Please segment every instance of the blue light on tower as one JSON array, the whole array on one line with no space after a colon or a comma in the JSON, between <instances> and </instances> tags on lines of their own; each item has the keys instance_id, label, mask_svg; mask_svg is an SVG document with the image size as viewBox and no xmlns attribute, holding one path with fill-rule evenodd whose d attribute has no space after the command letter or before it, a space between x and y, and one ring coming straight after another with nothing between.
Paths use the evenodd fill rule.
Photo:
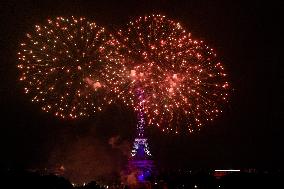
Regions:
<instances>
[{"instance_id":1,"label":"blue light on tower","mask_svg":"<svg viewBox=\"0 0 284 189\"><path fill-rule=\"evenodd\" d=\"M147 140L147 139L144 135L145 120L144 119L144 95L143 97L144 91L138 87L137 92L137 96L139 101L139 105L136 110L137 110L137 120L138 118L137 126L137 130L136 137L133 144L133 148L131 152L131 156L129 162L129 171L131 172L135 172L137 181L141 183L146 182L151 176L154 166L151 153L150 154L149 146Z\"/></svg>"}]
</instances>

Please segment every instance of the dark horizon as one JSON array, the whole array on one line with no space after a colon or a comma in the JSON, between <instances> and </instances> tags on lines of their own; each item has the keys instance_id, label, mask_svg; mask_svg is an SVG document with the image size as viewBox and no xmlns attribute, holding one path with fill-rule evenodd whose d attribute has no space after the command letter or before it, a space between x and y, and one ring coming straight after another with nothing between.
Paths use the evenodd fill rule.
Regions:
<instances>
[{"instance_id":1,"label":"dark horizon","mask_svg":"<svg viewBox=\"0 0 284 189\"><path fill-rule=\"evenodd\" d=\"M17 57L19 46L25 34L32 30L36 24L45 22L46 18L53 18L57 16L82 16L94 20L97 24L113 30L120 27L130 19L147 14L162 14L171 19L178 20L195 38L204 40L215 49L222 61L229 76L229 81L233 89L230 95L230 101L224 112L212 125L206 126L199 132L188 136L181 135L177 136L165 134L155 128L147 128L151 150L155 160L158 166L167 168L250 168L283 169L283 117L283 95L281 88L283 84L283 75L280 65L281 46L280 35L280 5L267 4L256 1L248 2L230 2L223 0L217 2L205 1L171 1L167 0L145 1L102 1L98 2L90 1L47 1L41 2L24 0L1 2L0 6L1 14L1 92L0 102L1 110L1 148L0 167L45 168L55 168L63 165L71 178L79 177L87 179L118 172L127 160L127 153L131 147L135 129L135 116L132 111L120 105L112 106L105 111L93 117L75 121L65 121L42 111L38 105L30 102L29 96L25 95L19 80L19 72L16 66L18 62ZM116 139L115 144L109 143L112 138ZM91 175L93 170L98 170L95 175Z\"/></svg>"}]
</instances>

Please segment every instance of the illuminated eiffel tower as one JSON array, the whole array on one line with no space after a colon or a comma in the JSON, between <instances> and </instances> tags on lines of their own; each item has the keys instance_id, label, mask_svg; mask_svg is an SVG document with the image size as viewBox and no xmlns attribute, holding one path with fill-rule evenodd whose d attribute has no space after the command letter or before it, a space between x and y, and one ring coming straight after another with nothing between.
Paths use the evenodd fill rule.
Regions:
<instances>
[{"instance_id":1,"label":"illuminated eiffel tower","mask_svg":"<svg viewBox=\"0 0 284 189\"><path fill-rule=\"evenodd\" d=\"M147 182L152 175L154 170L154 163L152 159L152 156L150 152L149 147L147 140L147 139L144 134L145 121L144 118L144 97L142 88L137 90L137 95L139 103L139 105L136 110L137 112L137 118L138 120L137 125L136 136L133 144L133 148L131 152L131 156L128 163L128 168L131 173L135 173L135 176L138 183L140 183Z\"/></svg>"}]
</instances>

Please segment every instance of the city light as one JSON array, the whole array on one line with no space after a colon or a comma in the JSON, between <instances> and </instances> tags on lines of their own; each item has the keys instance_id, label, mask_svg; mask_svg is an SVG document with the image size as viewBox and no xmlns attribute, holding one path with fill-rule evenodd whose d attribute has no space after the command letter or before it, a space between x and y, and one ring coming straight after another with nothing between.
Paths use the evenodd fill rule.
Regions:
<instances>
[{"instance_id":1,"label":"city light","mask_svg":"<svg viewBox=\"0 0 284 189\"><path fill-rule=\"evenodd\" d=\"M240 172L240 170L238 169L225 169L223 170L219 169L221 170L218 169L214 171L217 172Z\"/></svg>"}]
</instances>

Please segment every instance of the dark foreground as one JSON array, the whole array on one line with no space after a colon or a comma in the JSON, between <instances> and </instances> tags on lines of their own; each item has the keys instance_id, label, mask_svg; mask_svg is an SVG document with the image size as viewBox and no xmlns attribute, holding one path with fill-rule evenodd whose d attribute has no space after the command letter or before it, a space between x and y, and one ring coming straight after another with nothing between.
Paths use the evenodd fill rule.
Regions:
<instances>
[{"instance_id":1,"label":"dark foreground","mask_svg":"<svg viewBox=\"0 0 284 189\"><path fill-rule=\"evenodd\" d=\"M150 178L150 181L148 181L143 184L129 186L125 184L104 184L93 181L87 184L77 185L71 183L63 177L50 174L43 174L38 172L34 172L21 170L14 170L6 169L0 171L1 175L0 179L1 183L0 188L5 189L15 188L20 189L105 189L119 188L123 189L130 188L136 188L167 189L180 189L184 188L201 189L217 189L221 188L226 189L237 188L235 189L250 188L284 188L284 176L283 172L277 171L240 172L223 175L216 177L212 171L194 171L196 172L188 171L165 171L154 178Z\"/></svg>"}]
</instances>

